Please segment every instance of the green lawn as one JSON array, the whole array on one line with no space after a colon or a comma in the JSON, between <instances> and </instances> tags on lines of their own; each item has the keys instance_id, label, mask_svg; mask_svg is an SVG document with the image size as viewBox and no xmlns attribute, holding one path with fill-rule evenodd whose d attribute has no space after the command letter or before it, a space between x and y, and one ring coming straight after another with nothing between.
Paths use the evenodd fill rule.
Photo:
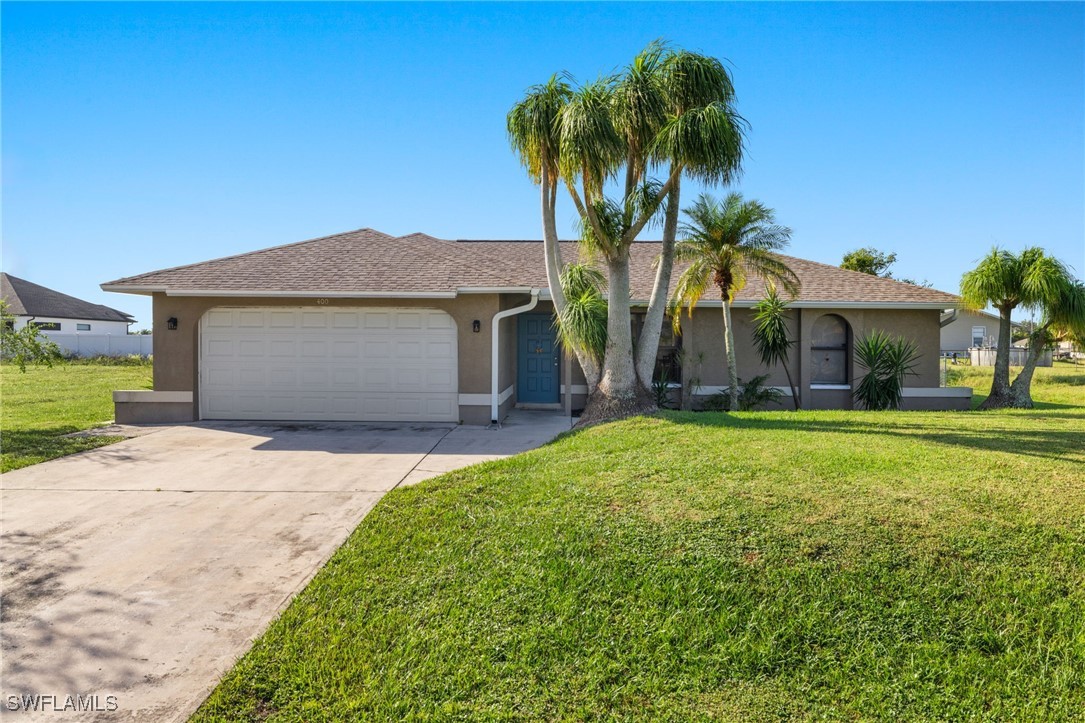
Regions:
<instances>
[{"instance_id":1,"label":"green lawn","mask_svg":"<svg viewBox=\"0 0 1085 723\"><path fill-rule=\"evenodd\" d=\"M1036 369L1032 387L1033 398L1038 408L1049 409L1070 406L1078 407L1085 406L1085 364L1075 364L1068 362L1055 362L1051 368L1041 367ZM947 384L954 386L970 386L974 388L973 405L978 406L986 397L990 389L993 373L993 367L952 366L948 366ZM1014 379L1019 371L1020 367L1011 367L1010 380Z\"/></svg>"},{"instance_id":2,"label":"green lawn","mask_svg":"<svg viewBox=\"0 0 1085 723\"><path fill-rule=\"evenodd\" d=\"M119 359L60 362L51 367L28 366L25 374L11 364L0 365L0 452L0 471L8 471L65 455L119 441L120 437L65 438L61 435L98 426L113 419L112 390L151 388L151 361Z\"/></svg>"},{"instance_id":3,"label":"green lawn","mask_svg":"<svg viewBox=\"0 0 1085 723\"><path fill-rule=\"evenodd\" d=\"M225 679L194 720L457 720L1085 720L1085 372L1084 368L1042 370L1036 395L1049 403L1034 412L894 413L831 412L716 414L673 413L587 429L528 454L459 471L386 496L326 566Z\"/></svg>"}]
</instances>

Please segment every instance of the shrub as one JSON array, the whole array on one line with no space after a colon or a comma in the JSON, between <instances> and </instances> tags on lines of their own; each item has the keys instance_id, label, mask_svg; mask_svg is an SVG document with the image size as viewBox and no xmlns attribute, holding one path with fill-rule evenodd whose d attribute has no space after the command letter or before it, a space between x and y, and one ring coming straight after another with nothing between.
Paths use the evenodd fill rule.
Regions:
<instances>
[{"instance_id":1,"label":"shrub","mask_svg":"<svg viewBox=\"0 0 1085 723\"><path fill-rule=\"evenodd\" d=\"M763 408L773 403L777 403L783 398L783 394L773 386L764 386L769 375L758 375L743 383L740 378L740 392L738 396L738 411L751 411ZM703 411L731 411L730 407L728 390L725 390L707 397L702 403L701 407Z\"/></svg>"},{"instance_id":2,"label":"shrub","mask_svg":"<svg viewBox=\"0 0 1085 723\"><path fill-rule=\"evenodd\" d=\"M908 375L915 375L914 367L919 355L915 343L902 337L892 337L885 332L875 329L868 335L858 340L855 345L855 361L868 371L861 377L853 393L854 398L861 408L876 410L899 409L901 405L904 378Z\"/></svg>"}]
</instances>

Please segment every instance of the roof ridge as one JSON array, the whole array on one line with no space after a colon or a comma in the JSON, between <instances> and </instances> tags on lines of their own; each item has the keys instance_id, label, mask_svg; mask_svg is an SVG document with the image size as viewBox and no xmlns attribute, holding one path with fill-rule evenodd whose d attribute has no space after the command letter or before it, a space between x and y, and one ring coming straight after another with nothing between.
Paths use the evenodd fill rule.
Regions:
<instances>
[{"instance_id":1,"label":"roof ridge","mask_svg":"<svg viewBox=\"0 0 1085 723\"><path fill-rule=\"evenodd\" d=\"M181 270L194 267L263 254L269 252L303 245L364 232L370 232L386 239L396 238L386 233L367 227L363 227L358 229L297 241L245 252L218 257L202 261L168 267L130 276L123 277L101 284L105 286L113 285L131 281L147 275Z\"/></svg>"}]
</instances>

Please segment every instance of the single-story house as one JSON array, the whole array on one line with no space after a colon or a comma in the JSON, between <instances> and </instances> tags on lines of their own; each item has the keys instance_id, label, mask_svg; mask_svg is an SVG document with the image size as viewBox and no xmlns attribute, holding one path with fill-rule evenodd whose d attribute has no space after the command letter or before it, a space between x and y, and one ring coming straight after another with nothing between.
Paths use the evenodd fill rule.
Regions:
<instances>
[{"instance_id":1,"label":"single-story house","mask_svg":"<svg viewBox=\"0 0 1085 723\"><path fill-rule=\"evenodd\" d=\"M456 422L483 424L503 418L514 405L572 411L584 406L587 389L576 358L562 352L555 335L540 241L443 240L419 233L398 237L364 229L119 279L102 285L103 290L152 296L154 327L154 391L119 391L114 395L118 422L177 422L201 419ZM913 339L924 353L906 387L904 401L909 409L966 409L970 390L939 388L938 340L940 315L959 301L951 294L796 258L787 259L803 284L790 316L795 345L790 368L805 408L850 408L857 372L852 355L853 340L877 328ZM659 351L660 368L671 369L670 379L702 397L719 391L726 382L719 299L704 298L677 338L665 332ZM734 315L740 376L770 373L769 384L787 389L783 368L763 370L751 345L752 306L766 289L754 278L736 300ZM636 327L650 294L659 243L637 242L631 249L631 283ZM564 260L577 259L577 244L563 241Z\"/></svg>"},{"instance_id":2,"label":"single-story house","mask_svg":"<svg viewBox=\"0 0 1085 723\"><path fill-rule=\"evenodd\" d=\"M1000 316L980 310L961 309L951 311L943 320L940 337L940 347L942 355L949 356L955 353L964 358L968 357L969 350L975 348L997 348L1000 330Z\"/></svg>"},{"instance_id":3,"label":"single-story house","mask_svg":"<svg viewBox=\"0 0 1085 723\"><path fill-rule=\"evenodd\" d=\"M129 326L136 321L131 315L113 308L85 301L11 275L5 272L0 274L0 294L6 303L8 312L13 318L13 328L20 329L29 324L37 327L45 335L50 337L60 334L104 334L127 335Z\"/></svg>"}]
</instances>

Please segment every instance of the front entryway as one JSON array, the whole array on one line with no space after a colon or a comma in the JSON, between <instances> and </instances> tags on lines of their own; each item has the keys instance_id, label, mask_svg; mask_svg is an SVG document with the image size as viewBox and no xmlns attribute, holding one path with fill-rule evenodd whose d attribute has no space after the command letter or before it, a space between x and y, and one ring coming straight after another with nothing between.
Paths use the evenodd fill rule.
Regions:
<instances>
[{"instance_id":1,"label":"front entryway","mask_svg":"<svg viewBox=\"0 0 1085 723\"><path fill-rule=\"evenodd\" d=\"M521 404L556 404L560 402L560 353L551 315L547 314L522 314L518 318L517 402Z\"/></svg>"}]
</instances>

